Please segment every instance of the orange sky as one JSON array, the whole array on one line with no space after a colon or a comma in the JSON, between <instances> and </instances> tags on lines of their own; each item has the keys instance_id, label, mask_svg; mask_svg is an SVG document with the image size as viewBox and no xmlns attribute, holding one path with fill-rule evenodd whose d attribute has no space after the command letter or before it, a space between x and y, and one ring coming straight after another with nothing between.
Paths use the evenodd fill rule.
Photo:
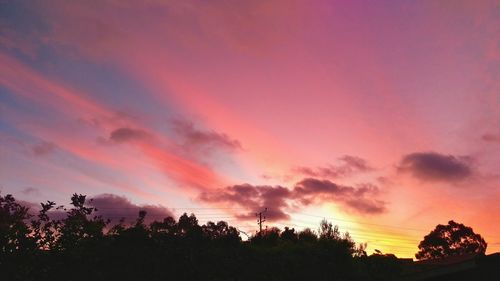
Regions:
<instances>
[{"instance_id":1,"label":"orange sky","mask_svg":"<svg viewBox=\"0 0 500 281\"><path fill-rule=\"evenodd\" d=\"M351 233L356 242L367 242L369 252L377 249L404 257L413 257L419 241L438 224L452 219L470 226L487 239L489 252L500 251L500 175L498 171L500 164L500 7L497 1L420 1L416 2L318 1L53 1L49 4L1 3L0 15L0 191L32 203L50 199L65 205L74 191L92 197L110 193L128 198L131 204L168 207L175 215L193 211L202 221L223 219L250 233L257 229L254 213L268 207L268 226L317 227L323 217Z\"/></svg>"}]
</instances>

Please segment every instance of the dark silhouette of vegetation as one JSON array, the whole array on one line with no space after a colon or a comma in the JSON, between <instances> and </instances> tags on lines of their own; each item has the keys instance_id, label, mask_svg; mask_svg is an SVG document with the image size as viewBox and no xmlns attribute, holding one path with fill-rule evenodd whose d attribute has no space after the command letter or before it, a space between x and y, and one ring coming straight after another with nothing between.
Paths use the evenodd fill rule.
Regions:
<instances>
[{"instance_id":1,"label":"dark silhouette of vegetation","mask_svg":"<svg viewBox=\"0 0 500 281\"><path fill-rule=\"evenodd\" d=\"M481 235L474 233L473 229L460 223L457 223L452 220L446 225L437 225L435 229L425 236L423 241L420 242L418 246L419 250L415 257L420 260L440 258L456 255L461 255L471 253L485 254L487 244Z\"/></svg>"},{"instance_id":2,"label":"dark silhouette of vegetation","mask_svg":"<svg viewBox=\"0 0 500 281\"><path fill-rule=\"evenodd\" d=\"M22 206L10 195L0 196L0 279L9 281L54 280L76 281L81 280L280 280L389 280L395 276L400 266L395 256L378 254L366 256L366 244L356 246L348 233L341 234L337 227L323 220L317 231L306 229L298 232L294 229L286 227L283 231L277 228L270 228L242 242L238 230L222 221L200 225L195 215L183 214L177 221L171 217L145 224L146 212L140 211L135 223L125 224L123 220L114 225L96 214L96 209L87 205L85 196L74 194L71 199L71 207L67 209L52 202L42 203L38 215L31 215L28 208Z\"/></svg>"}]
</instances>

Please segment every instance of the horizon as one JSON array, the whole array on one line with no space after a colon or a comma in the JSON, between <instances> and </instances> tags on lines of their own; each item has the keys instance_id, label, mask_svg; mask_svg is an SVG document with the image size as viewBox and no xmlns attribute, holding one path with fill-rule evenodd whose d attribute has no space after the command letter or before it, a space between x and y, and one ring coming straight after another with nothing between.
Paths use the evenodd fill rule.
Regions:
<instances>
[{"instance_id":1,"label":"horizon","mask_svg":"<svg viewBox=\"0 0 500 281\"><path fill-rule=\"evenodd\" d=\"M323 218L349 232L356 243L367 243L369 254L376 249L403 258L414 258L419 242L438 225L453 220L471 227L488 242L487 254L500 251L500 174L500 6L499 1L383 1L375 3L348 1L247 1L243 2L163 1L70 1L55 0L49 5L5 1L0 3L0 193L11 194L29 206L48 200L68 206L72 193L85 194L110 216L136 216L139 209L146 209L150 214L175 215L194 213L202 223L222 220L250 234L258 229L255 214L266 210L266 226L316 229Z\"/></svg>"}]
</instances>

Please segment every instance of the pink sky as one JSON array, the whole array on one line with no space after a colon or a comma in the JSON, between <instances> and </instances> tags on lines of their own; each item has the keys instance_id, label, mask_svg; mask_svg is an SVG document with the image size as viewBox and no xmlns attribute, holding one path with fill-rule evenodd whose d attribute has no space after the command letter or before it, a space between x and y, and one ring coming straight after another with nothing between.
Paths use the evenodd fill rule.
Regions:
<instances>
[{"instance_id":1,"label":"pink sky","mask_svg":"<svg viewBox=\"0 0 500 281\"><path fill-rule=\"evenodd\" d=\"M489 242L488 252L500 251L500 171L500 5L495 1L239 1L109 1L51 1L51 5L3 3L0 12L0 180L1 191L27 201L55 200L63 205L74 192L90 195L114 194L128 198L134 204L162 205L177 214L194 211L202 221L223 219L251 233L258 228L252 214L268 207L268 226L316 227L323 217L349 231L357 242L368 242L369 251L377 249L404 257L414 256L419 241L438 224L452 219L471 226Z\"/></svg>"}]
</instances>

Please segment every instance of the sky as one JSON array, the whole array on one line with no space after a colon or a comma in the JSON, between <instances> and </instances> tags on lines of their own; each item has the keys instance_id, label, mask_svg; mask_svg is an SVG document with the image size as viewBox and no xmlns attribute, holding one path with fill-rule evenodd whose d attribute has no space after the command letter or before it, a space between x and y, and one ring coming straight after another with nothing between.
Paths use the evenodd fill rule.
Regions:
<instances>
[{"instance_id":1,"label":"sky","mask_svg":"<svg viewBox=\"0 0 500 281\"><path fill-rule=\"evenodd\" d=\"M500 3L496 1L159 1L108 0L102 1L0 1L0 193L11 194L30 205L48 200L67 205L72 193L86 194L105 216L133 218L139 208L147 208L150 218L194 212L201 222L224 220L250 235L258 229L255 213L266 210L266 227L316 228L323 217L349 232L357 243L368 242L368 253L376 249L402 257L413 257L419 241L437 225L453 219L471 227L488 241L488 253L500 251L500 33Z\"/></svg>"}]
</instances>

